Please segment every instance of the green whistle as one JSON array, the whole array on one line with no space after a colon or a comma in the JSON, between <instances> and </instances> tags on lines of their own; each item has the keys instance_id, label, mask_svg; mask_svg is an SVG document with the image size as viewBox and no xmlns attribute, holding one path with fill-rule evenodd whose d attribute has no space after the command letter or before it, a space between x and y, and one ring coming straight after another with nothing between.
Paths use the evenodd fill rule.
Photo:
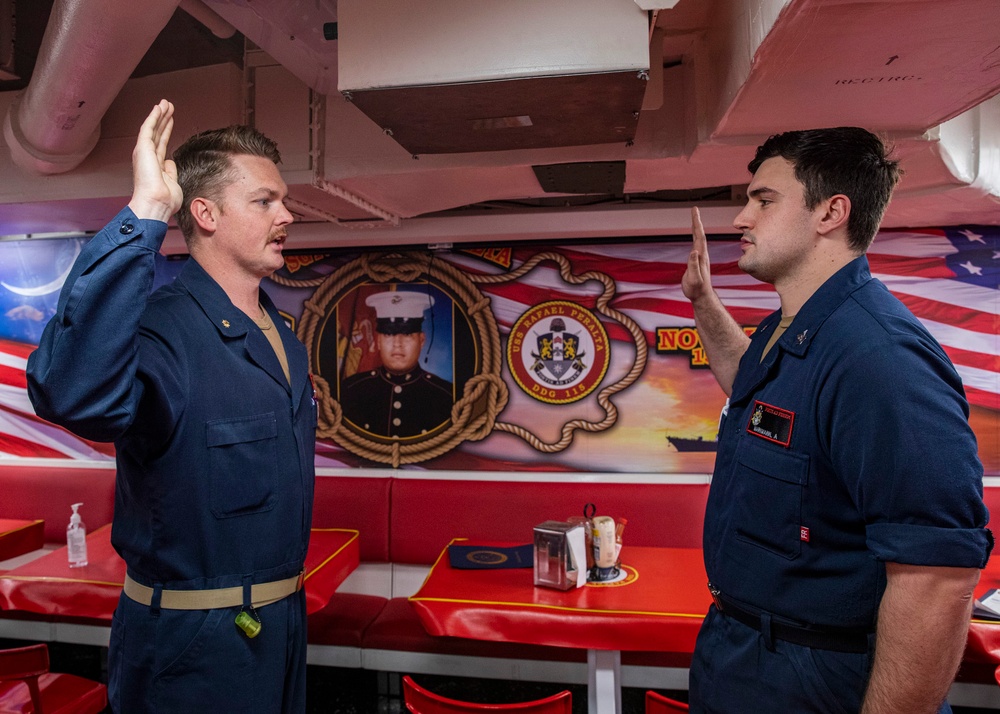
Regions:
<instances>
[{"instance_id":1,"label":"green whistle","mask_svg":"<svg viewBox=\"0 0 1000 714\"><path fill-rule=\"evenodd\" d=\"M241 611L237 616L234 623L243 631L248 638L254 638L260 633L262 626L260 622L252 617L247 611Z\"/></svg>"}]
</instances>

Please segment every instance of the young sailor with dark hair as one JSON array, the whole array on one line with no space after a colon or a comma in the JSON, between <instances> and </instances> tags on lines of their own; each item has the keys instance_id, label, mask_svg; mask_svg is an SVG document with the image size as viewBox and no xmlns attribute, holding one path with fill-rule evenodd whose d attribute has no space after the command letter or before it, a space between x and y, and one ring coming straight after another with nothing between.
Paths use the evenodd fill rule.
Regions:
<instances>
[{"instance_id":1,"label":"young sailor with dark hair","mask_svg":"<svg viewBox=\"0 0 1000 714\"><path fill-rule=\"evenodd\" d=\"M961 380L938 342L871 272L865 252L873 239L900 173L881 140L864 129L847 127L785 133L769 138L750 164L749 200L733 224L742 233L740 269L776 288L781 309L763 320L751 339L733 319L712 287L706 237L696 208L692 211L694 244L682 283L715 376L729 398L720 427L717 458L705 518L704 555L714 601L698 638L690 678L691 712L885 713L916 714L951 711L945 699L962 657L976 583L993 545L982 497L982 472Z\"/></svg>"}]
</instances>

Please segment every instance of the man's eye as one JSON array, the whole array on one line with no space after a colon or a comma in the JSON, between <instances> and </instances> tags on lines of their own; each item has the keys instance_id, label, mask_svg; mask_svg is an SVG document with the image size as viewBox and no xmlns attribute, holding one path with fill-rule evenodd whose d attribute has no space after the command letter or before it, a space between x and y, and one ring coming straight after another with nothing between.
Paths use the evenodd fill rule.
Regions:
<instances>
[{"instance_id":1,"label":"man's eye","mask_svg":"<svg viewBox=\"0 0 1000 714\"><path fill-rule=\"evenodd\" d=\"M265 207L269 206L271 202L270 199L264 198L266 199L260 199L259 198L258 203L264 207Z\"/></svg>"}]
</instances>

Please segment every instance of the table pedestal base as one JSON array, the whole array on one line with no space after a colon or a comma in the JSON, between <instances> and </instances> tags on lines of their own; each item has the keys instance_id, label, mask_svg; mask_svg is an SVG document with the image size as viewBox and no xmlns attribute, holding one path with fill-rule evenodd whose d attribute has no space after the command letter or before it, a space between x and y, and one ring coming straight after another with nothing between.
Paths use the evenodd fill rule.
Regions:
<instances>
[{"instance_id":1,"label":"table pedestal base","mask_svg":"<svg viewBox=\"0 0 1000 714\"><path fill-rule=\"evenodd\" d=\"M622 714L621 695L621 658L620 651L589 649L588 654L588 714Z\"/></svg>"}]
</instances>

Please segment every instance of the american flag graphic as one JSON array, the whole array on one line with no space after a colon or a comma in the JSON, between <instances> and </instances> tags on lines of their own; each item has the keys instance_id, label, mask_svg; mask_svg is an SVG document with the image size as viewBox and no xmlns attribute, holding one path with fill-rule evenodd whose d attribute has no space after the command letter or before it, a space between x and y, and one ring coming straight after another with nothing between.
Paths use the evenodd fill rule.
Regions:
<instances>
[{"instance_id":1,"label":"american flag graphic","mask_svg":"<svg viewBox=\"0 0 1000 714\"><path fill-rule=\"evenodd\" d=\"M914 231L882 231L868 253L873 272L927 327L949 355L962 378L971 404L1000 412L1000 290L1000 227L975 226ZM662 241L595 244L553 247L522 243L513 250L513 269L541 251L557 251L569 261L576 276L592 270L611 276L617 290L610 306L628 316L640 327L653 346L657 327L694 326L692 309L679 287L691 245L674 237ZM27 398L25 372L27 357L34 345L0 339L0 456L97 460L113 459L113 446L85 441L36 417ZM505 332L533 305L550 300L570 300L592 308L603 287L594 280L577 287L566 283L553 262L544 262L515 282L480 286L488 297L501 330ZM772 288L743 274L736 265L741 252L737 241L729 237L709 242L714 285L736 320L751 327L779 306ZM480 258L458 252L440 257L472 275L504 272L487 266ZM631 343L633 337L616 322L605 322L610 339ZM302 307L279 306L293 314Z\"/></svg>"},{"instance_id":2,"label":"american flag graphic","mask_svg":"<svg viewBox=\"0 0 1000 714\"><path fill-rule=\"evenodd\" d=\"M869 254L872 272L914 313L941 344L960 374L970 403L1000 411L1000 307L1000 227L966 227L924 232L886 232L881 234Z\"/></svg>"},{"instance_id":3,"label":"american flag graphic","mask_svg":"<svg viewBox=\"0 0 1000 714\"><path fill-rule=\"evenodd\" d=\"M114 447L110 444L92 442L80 438L35 416L27 394L25 374L27 359L34 346L0 339L0 457L18 457L76 459L102 461L114 459Z\"/></svg>"},{"instance_id":4,"label":"american flag graphic","mask_svg":"<svg viewBox=\"0 0 1000 714\"><path fill-rule=\"evenodd\" d=\"M970 227L911 231L881 231L867 254L873 276L881 280L923 323L944 348L962 378L970 403L1000 411L1000 227ZM632 318L645 332L649 345L654 345L656 327L694 326L693 310L679 287L690 249L689 243L664 242L656 243L558 248L571 261L576 275L592 270L606 272L616 280L617 295L610 305ZM741 325L752 326L780 306L772 287L748 277L736 265L741 253L738 243L728 240L710 243L713 283L730 312ZM588 306L581 292L596 296L601 290L593 285L578 288L567 286L553 264L546 262L516 283L481 288L493 299L492 307L501 328L509 328L527 308L544 300L569 299ZM539 252L538 248L526 246L514 250L514 268ZM481 271L481 262L460 257L452 259L470 272ZM618 325L608 324L609 337L627 341L632 338Z\"/></svg>"}]
</instances>

